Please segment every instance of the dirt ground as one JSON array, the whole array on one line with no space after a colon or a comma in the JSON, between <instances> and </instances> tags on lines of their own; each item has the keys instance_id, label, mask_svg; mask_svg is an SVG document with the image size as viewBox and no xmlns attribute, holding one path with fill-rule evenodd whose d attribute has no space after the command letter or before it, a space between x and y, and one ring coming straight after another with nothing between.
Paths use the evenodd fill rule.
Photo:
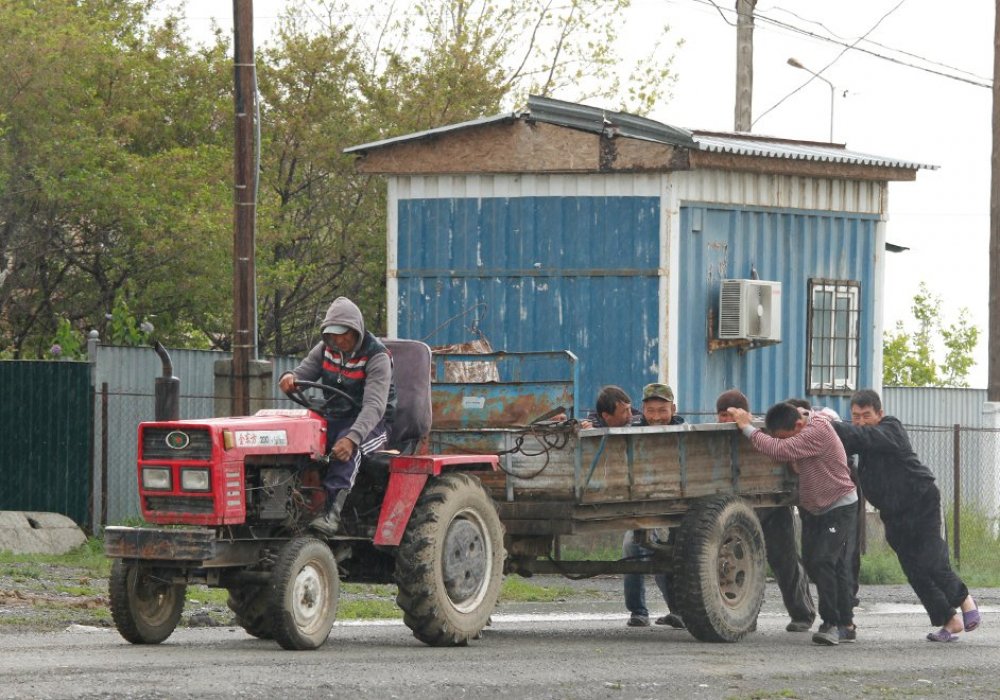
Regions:
<instances>
[{"instance_id":1,"label":"dirt ground","mask_svg":"<svg viewBox=\"0 0 1000 700\"><path fill-rule=\"evenodd\" d=\"M930 625L908 586L862 586L858 643L832 650L809 643L809 636L785 633L786 617L776 585L769 581L757 631L738 644L705 644L680 630L657 626L642 629L626 628L620 577L609 576L577 581L544 575L531 582L561 591L553 602L501 602L483 638L464 648L429 648L417 642L399 620L338 620L327 644L311 652L284 652L272 641L254 639L230 624L233 618L219 592L193 588L180 626L164 644L145 648L129 645L112 629L107 606L107 581L77 569L32 563L0 566L0 700L50 699L204 700L208 698L297 698L338 697L425 700L448 698L524 698L528 700L645 700L668 697L714 700L839 700L853 698L961 700L1000 697L995 680L1000 670L1000 632L990 622L1000 603L1000 589L973 590L987 618L983 630L944 647L922 641ZM341 597L393 599L393 587L347 587ZM665 609L651 580L646 587L652 613Z\"/></svg>"},{"instance_id":2,"label":"dirt ground","mask_svg":"<svg viewBox=\"0 0 1000 700\"><path fill-rule=\"evenodd\" d=\"M86 569L39 563L0 563L0 632L30 631L35 632L58 631L73 625L112 627L107 598L108 582L106 578L95 578ZM620 611L624 620L621 577L610 575L577 580L554 576L537 576L526 580L535 585L559 590L561 594L553 601L541 603L514 603L501 601L498 611L599 611L605 613ZM189 592L181 623L181 627L211 627L233 625L233 616L225 604L225 592L194 586ZM917 605L916 596L907 584L906 585L863 586L860 594L863 612L865 606ZM342 589L341 602L358 598L381 599L393 604L396 589L392 586L353 586ZM781 615L783 608L779 591L773 581L768 581L762 615ZM982 607L1000 607L1000 589L972 590ZM666 612L652 581L647 581L647 595L652 613Z\"/></svg>"}]
</instances>

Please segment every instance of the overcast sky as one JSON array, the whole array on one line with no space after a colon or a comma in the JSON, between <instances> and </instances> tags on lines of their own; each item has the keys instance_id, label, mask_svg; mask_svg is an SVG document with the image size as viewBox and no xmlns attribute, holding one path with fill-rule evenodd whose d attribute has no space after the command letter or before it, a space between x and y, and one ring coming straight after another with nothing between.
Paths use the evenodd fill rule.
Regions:
<instances>
[{"instance_id":1,"label":"overcast sky","mask_svg":"<svg viewBox=\"0 0 1000 700\"><path fill-rule=\"evenodd\" d=\"M832 91L834 140L853 150L940 166L939 171L920 170L916 182L890 184L888 239L911 250L888 257L884 305L886 329L900 319L909 320L911 300L921 280L942 298L945 319L954 319L962 307L968 308L982 334L971 386L986 386L991 95L994 8L984 0L842 0L820 3L810 0L758 0L754 44L753 132L794 139L829 140ZM651 46L656 28L669 23L672 38L685 40L673 64L679 79L672 100L648 115L673 126L732 131L735 87L735 0L633 0L633 7L620 19L625 48ZM189 23L193 36L204 36L213 17L226 32L232 27L232 0L187 0ZM264 43L287 0L254 0L255 42ZM786 64L791 56L835 86L809 77L809 73Z\"/></svg>"}]
</instances>

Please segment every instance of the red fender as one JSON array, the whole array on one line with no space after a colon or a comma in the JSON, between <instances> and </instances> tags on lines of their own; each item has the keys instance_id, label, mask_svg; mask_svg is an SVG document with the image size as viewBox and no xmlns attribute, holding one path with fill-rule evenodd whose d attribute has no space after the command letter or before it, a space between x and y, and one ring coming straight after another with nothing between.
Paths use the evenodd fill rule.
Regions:
<instances>
[{"instance_id":1,"label":"red fender","mask_svg":"<svg viewBox=\"0 0 1000 700\"><path fill-rule=\"evenodd\" d=\"M395 457L390 460L389 467L390 477L380 514L374 538L374 545L398 546L401 540L417 500L422 492L429 476L436 476L449 469L475 467L477 471L486 470L494 471L498 469L499 459L496 455L425 455Z\"/></svg>"}]
</instances>

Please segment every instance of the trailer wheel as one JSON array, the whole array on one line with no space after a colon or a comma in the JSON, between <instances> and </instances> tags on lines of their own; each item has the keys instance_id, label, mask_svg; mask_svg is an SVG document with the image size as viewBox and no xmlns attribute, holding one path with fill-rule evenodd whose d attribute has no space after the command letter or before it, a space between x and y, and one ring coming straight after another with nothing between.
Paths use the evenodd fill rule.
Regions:
<instances>
[{"instance_id":1,"label":"trailer wheel","mask_svg":"<svg viewBox=\"0 0 1000 700\"><path fill-rule=\"evenodd\" d=\"M312 536L293 538L283 546L273 569L268 594L268 608L269 630L273 637L285 650L310 650L318 648L325 642L336 619L339 593L339 574L335 559L328 545Z\"/></svg>"},{"instance_id":2,"label":"trailer wheel","mask_svg":"<svg viewBox=\"0 0 1000 700\"><path fill-rule=\"evenodd\" d=\"M252 636L266 641L274 638L270 628L270 620L268 612L269 588L254 584L228 588L229 594L227 605L234 614L236 619L236 623Z\"/></svg>"},{"instance_id":3,"label":"trailer wheel","mask_svg":"<svg viewBox=\"0 0 1000 700\"><path fill-rule=\"evenodd\" d=\"M398 588L397 603L404 612L404 621L417 639L431 646L464 646L486 626L497 602L501 585L505 552L503 544L503 528L492 499L476 477L462 473L450 473L430 480L416 504L397 552L395 578Z\"/></svg>"},{"instance_id":4,"label":"trailer wheel","mask_svg":"<svg viewBox=\"0 0 1000 700\"><path fill-rule=\"evenodd\" d=\"M673 581L682 616L691 634L702 641L719 642L734 642L740 640L753 629L764 597L765 549L762 530L754 512L742 499L734 496L719 496L702 499L688 512L678 530L673 563Z\"/></svg>"},{"instance_id":5,"label":"trailer wheel","mask_svg":"<svg viewBox=\"0 0 1000 700\"><path fill-rule=\"evenodd\" d=\"M134 562L127 562L121 559L115 559L112 565L109 581L109 593L111 613L117 629L123 638L134 644L158 644L170 636L179 622L185 602L186 585L169 583L159 579L148 569Z\"/></svg>"}]
</instances>

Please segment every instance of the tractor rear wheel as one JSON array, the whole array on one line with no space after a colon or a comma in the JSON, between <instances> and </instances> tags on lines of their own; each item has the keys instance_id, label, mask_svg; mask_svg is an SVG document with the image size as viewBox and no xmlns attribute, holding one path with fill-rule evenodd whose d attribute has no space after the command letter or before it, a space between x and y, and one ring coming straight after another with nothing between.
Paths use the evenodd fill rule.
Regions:
<instances>
[{"instance_id":1,"label":"tractor rear wheel","mask_svg":"<svg viewBox=\"0 0 1000 700\"><path fill-rule=\"evenodd\" d=\"M504 531L492 499L476 477L463 473L450 473L430 480L416 504L397 552L395 578L398 588L397 603L404 612L404 621L417 639L431 646L449 646L464 645L477 636L487 624L499 597L505 556L503 541Z\"/></svg>"},{"instance_id":2,"label":"tractor rear wheel","mask_svg":"<svg viewBox=\"0 0 1000 700\"><path fill-rule=\"evenodd\" d=\"M269 592L267 586L255 585L244 585L228 588L229 594L227 605L236 617L236 623L240 626L249 634L260 639L269 640L274 638L270 628L270 620L268 614L268 600Z\"/></svg>"},{"instance_id":3,"label":"tractor rear wheel","mask_svg":"<svg viewBox=\"0 0 1000 700\"><path fill-rule=\"evenodd\" d=\"M295 537L283 546L271 574L271 582L268 588L268 608L269 630L273 637L285 650L311 650L320 647L326 640L336 619L339 593L339 572L333 553L326 543L310 536Z\"/></svg>"},{"instance_id":4,"label":"tractor rear wheel","mask_svg":"<svg viewBox=\"0 0 1000 700\"><path fill-rule=\"evenodd\" d=\"M740 498L733 496L718 496L703 498L686 514L677 532L673 562L673 589L684 620L691 634L702 641L733 642L740 640L753 629L763 601L765 581L765 549L762 531L753 509Z\"/></svg>"},{"instance_id":5,"label":"tractor rear wheel","mask_svg":"<svg viewBox=\"0 0 1000 700\"><path fill-rule=\"evenodd\" d=\"M121 559L115 559L112 565L109 581L109 593L111 613L117 629L123 638L134 644L158 644L170 636L179 622L185 602L186 585L168 583L158 578L148 569L135 562L127 562Z\"/></svg>"}]
</instances>

